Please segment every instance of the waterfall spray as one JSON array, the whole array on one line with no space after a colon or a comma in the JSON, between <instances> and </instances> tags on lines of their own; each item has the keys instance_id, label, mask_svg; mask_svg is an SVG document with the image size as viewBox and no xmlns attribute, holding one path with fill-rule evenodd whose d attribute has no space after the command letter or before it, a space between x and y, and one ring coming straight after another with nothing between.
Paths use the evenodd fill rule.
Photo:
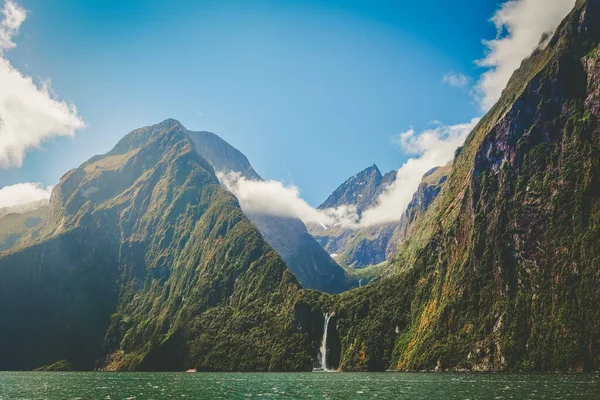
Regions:
<instances>
[{"instance_id":1,"label":"waterfall spray","mask_svg":"<svg viewBox=\"0 0 600 400\"><path fill-rule=\"evenodd\" d=\"M321 344L320 351L320 369L323 371L327 371L327 339L328 325L331 317L330 313L326 313L324 321L324 331Z\"/></svg>"}]
</instances>

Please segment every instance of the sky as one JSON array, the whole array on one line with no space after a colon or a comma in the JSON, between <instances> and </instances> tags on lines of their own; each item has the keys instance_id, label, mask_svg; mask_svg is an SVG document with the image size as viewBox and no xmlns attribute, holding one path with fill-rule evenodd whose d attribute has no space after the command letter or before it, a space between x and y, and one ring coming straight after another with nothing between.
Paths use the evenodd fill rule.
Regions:
<instances>
[{"instance_id":1,"label":"sky","mask_svg":"<svg viewBox=\"0 0 600 400\"><path fill-rule=\"evenodd\" d=\"M62 175L94 155L107 152L129 131L174 117L188 129L213 131L243 152L266 182L268 193L287 192L300 208L284 211L310 222L332 222L341 210L332 210L334 217L316 214L314 209L345 179L376 163L382 172L400 168L396 187L368 217L374 223L397 217L388 211L401 209L423 173L434 164L445 163L481 116L495 102L514 69L537 46L542 33L553 30L572 7L574 0L361 1L258 1L52 0L0 0L5 17L0 26L0 207L46 196ZM239 178L228 181L232 190L241 187Z\"/></svg>"}]
</instances>

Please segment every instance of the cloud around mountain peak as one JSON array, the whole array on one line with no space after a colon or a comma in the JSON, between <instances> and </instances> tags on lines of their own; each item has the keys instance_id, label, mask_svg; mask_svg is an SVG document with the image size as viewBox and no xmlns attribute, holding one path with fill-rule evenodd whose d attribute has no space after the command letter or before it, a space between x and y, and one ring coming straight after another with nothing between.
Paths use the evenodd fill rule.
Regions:
<instances>
[{"instance_id":1,"label":"cloud around mountain peak","mask_svg":"<svg viewBox=\"0 0 600 400\"><path fill-rule=\"evenodd\" d=\"M491 19L497 31L497 37L491 40L483 40L487 50L484 58L477 61L477 65L489 69L483 73L476 86L474 92L482 110L486 111L492 107L499 98L513 73L519 66L524 58L528 57L538 46L543 46L547 43L540 39L550 36L556 29L562 20L575 5L575 0L512 0L504 3L497 11Z\"/></svg>"},{"instance_id":2,"label":"cloud around mountain peak","mask_svg":"<svg viewBox=\"0 0 600 400\"><path fill-rule=\"evenodd\" d=\"M356 207L346 206L321 210L314 208L301 198L299 188L293 185L287 185L281 182L273 180L267 181L261 181L248 179L235 172L224 173L216 172L223 185L237 197L243 211L249 214L260 214L284 217L292 217L301 219L306 224L312 223L321 225L326 227L341 224L348 226L356 226L358 218Z\"/></svg>"},{"instance_id":3,"label":"cloud around mountain peak","mask_svg":"<svg viewBox=\"0 0 600 400\"><path fill-rule=\"evenodd\" d=\"M217 174L222 184L237 197L243 210L248 213L282 216L299 218L306 224L319 224L325 227L340 225L349 228L359 228L399 221L406 209L424 174L434 167L444 165L451 161L455 151L480 119L476 118L467 123L455 125L442 125L417 133L411 129L394 137L393 141L407 154L414 155L398 170L395 182L386 189L378 198L375 206L364 211L360 217L355 206L349 205L324 209L316 209L302 199L298 187L277 181L266 181L250 180L234 172Z\"/></svg>"}]
</instances>

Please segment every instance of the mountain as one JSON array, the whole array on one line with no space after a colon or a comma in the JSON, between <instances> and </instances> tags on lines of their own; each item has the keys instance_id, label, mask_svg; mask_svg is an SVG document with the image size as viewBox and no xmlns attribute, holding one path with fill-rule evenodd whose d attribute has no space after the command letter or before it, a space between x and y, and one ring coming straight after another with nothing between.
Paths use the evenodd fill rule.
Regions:
<instances>
[{"instance_id":1,"label":"mountain","mask_svg":"<svg viewBox=\"0 0 600 400\"><path fill-rule=\"evenodd\" d=\"M386 224L371 228L354 229L339 225L325 227L318 224L309 224L308 228L310 233L336 260L339 264L347 268L360 269L383 262L386 258L388 243L398 224ZM322 210L344 206L355 206L358 215L375 204L378 197L395 179L396 172L392 171L383 176L375 164L360 172L347 180L336 189L318 208Z\"/></svg>"},{"instance_id":2,"label":"mountain","mask_svg":"<svg viewBox=\"0 0 600 400\"><path fill-rule=\"evenodd\" d=\"M541 46L514 73L498 102L472 131L453 161L452 171L437 197L425 213L415 221L409 235L391 259L390 275L365 287L342 294L334 299L305 296L304 305L320 304L321 311L334 312L335 316L330 323L336 325L341 369L347 370L566 370L597 370L600 366L600 274L600 51L600 0L578 0L574 9L562 23L545 47Z\"/></svg>"},{"instance_id":3,"label":"mountain","mask_svg":"<svg viewBox=\"0 0 600 400\"><path fill-rule=\"evenodd\" d=\"M247 217L256 225L263 237L282 257L298 279L303 287L331 293L338 293L350 288L343 270L311 235L302 221L297 218L275 216L257 213L247 213ZM211 163L215 170L222 173L237 172L247 179L261 181L263 180L255 171L246 157L238 150L217 135L209 132L196 132L188 131L189 136L202 156Z\"/></svg>"},{"instance_id":4,"label":"mountain","mask_svg":"<svg viewBox=\"0 0 600 400\"><path fill-rule=\"evenodd\" d=\"M41 224L44 220L46 216L48 208L48 200L44 200L13 207L8 207L0 208L0 252L10 249L33 239L41 228Z\"/></svg>"},{"instance_id":5,"label":"mountain","mask_svg":"<svg viewBox=\"0 0 600 400\"><path fill-rule=\"evenodd\" d=\"M32 202L8 207L4 207L0 208L0 218L1 218L9 214L24 214L33 211L47 208L49 202L48 199L43 199L36 201Z\"/></svg>"},{"instance_id":6,"label":"mountain","mask_svg":"<svg viewBox=\"0 0 600 400\"><path fill-rule=\"evenodd\" d=\"M37 238L0 255L0 320L6 322L0 332L0 370L45 368L59 362L68 364L78 370L184 370L191 367L201 370L311 370L319 340L297 324L293 306L300 295L300 286L293 274L243 213L235 197L221 187L211 164L200 155L186 129L173 119L160 124L136 130L127 135L107 154L95 157L63 176L53 191L48 210Z\"/></svg>"},{"instance_id":7,"label":"mountain","mask_svg":"<svg viewBox=\"0 0 600 400\"><path fill-rule=\"evenodd\" d=\"M326 250L343 266L353 269L363 269L383 263L395 252L407 233L410 226L417 216L425 211L439 193L451 170L450 165L433 169L424 175L423 179L405 213L398 222L382 224L370 227L352 228L341 226L324 227L316 224L309 225L309 231ZM376 205L379 195L385 191L396 179L396 171L392 171L382 175L377 167L373 165L350 178L334 191L319 209L335 208L346 205L355 206L359 215L365 210Z\"/></svg>"},{"instance_id":8,"label":"mountain","mask_svg":"<svg viewBox=\"0 0 600 400\"><path fill-rule=\"evenodd\" d=\"M303 287L333 293L339 293L349 288L350 283L343 270L310 234L302 221L296 218L281 217L250 213L246 216L257 226L263 237L281 256L294 273ZM252 167L245 155L218 136L210 132L196 132L187 130L181 126L199 154L212 165L215 171L224 172L239 172L246 178L252 180L263 180ZM40 222L47 209L47 200L18 207L0 209L0 252L21 245L34 237L37 231L33 225ZM14 214L2 220L4 214Z\"/></svg>"},{"instance_id":9,"label":"mountain","mask_svg":"<svg viewBox=\"0 0 600 400\"><path fill-rule=\"evenodd\" d=\"M427 173L406 214L407 222L404 240L388 260L388 271L369 285L336 295L302 289L295 276L242 211L234 196L222 188L210 162L202 157L189 132L173 119L131 132L110 151L67 173L53 191L48 210L34 236L0 255L0 355L0 369L35 369L171 370L308 371L314 364L322 336L328 349L328 365L347 371L424 370L531 371L592 371L600 369L600 147L600 0L579 0L551 38L530 55L514 73L500 99L472 131L448 168Z\"/></svg>"},{"instance_id":10,"label":"mountain","mask_svg":"<svg viewBox=\"0 0 600 400\"><path fill-rule=\"evenodd\" d=\"M383 189L391 184L395 179L395 171L386 175L385 179L375 164L350 178L337 188L318 208L321 209L336 208L345 205L355 206L359 215L366 209L373 205L378 195Z\"/></svg>"}]
</instances>

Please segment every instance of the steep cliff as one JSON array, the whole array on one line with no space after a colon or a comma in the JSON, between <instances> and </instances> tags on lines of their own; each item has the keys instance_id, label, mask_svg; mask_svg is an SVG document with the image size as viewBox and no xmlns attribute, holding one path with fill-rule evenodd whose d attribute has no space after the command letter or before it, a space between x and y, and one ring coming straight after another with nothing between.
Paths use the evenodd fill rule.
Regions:
<instances>
[{"instance_id":1,"label":"steep cliff","mask_svg":"<svg viewBox=\"0 0 600 400\"><path fill-rule=\"evenodd\" d=\"M365 288L348 292L333 300L322 300L329 311L335 311L342 349L341 364L345 370L426 369L520 370L591 370L600 367L600 313L597 306L600 292L600 142L600 0L580 0L546 46L535 51L514 74L499 101L471 133L453 163L453 170L437 198L422 218L418 218L409 236L392 259L393 275Z\"/></svg>"}]
</instances>

